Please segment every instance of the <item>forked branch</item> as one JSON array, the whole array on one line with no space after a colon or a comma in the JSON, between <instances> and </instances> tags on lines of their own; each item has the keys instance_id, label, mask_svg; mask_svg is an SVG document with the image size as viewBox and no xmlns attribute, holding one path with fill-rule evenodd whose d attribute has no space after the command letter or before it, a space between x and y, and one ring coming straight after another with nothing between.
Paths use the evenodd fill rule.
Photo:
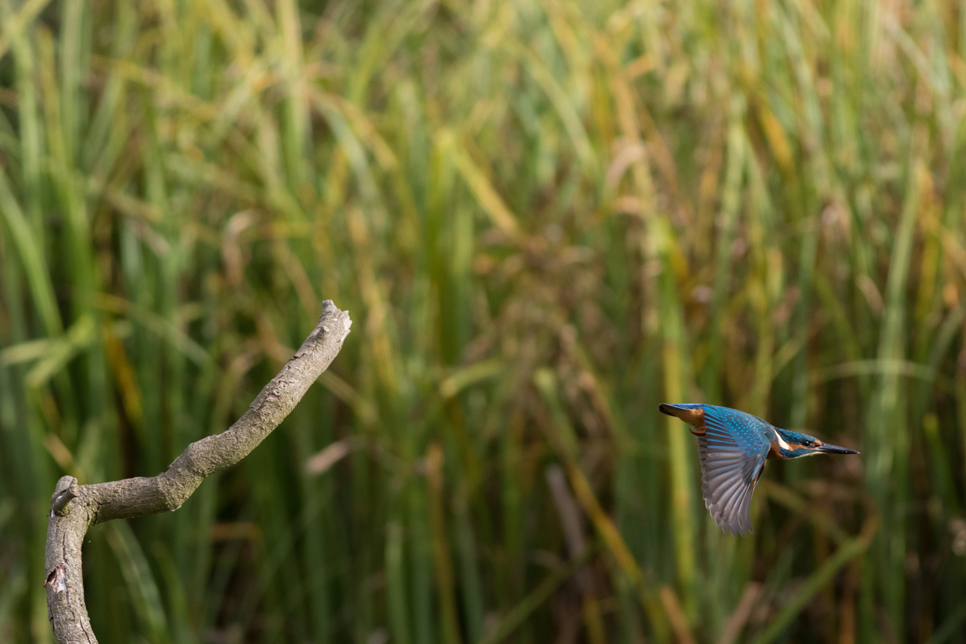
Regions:
<instances>
[{"instance_id":1,"label":"forked branch","mask_svg":"<svg viewBox=\"0 0 966 644\"><path fill-rule=\"evenodd\" d=\"M57 644L76 642L96 643L85 604L82 571L82 542L91 525L117 519L125 519L176 510L188 499L206 477L239 462L270 434L293 409L311 385L329 365L339 352L351 326L349 315L327 300L323 304L322 315L316 327L281 371L263 389L243 416L226 431L190 444L165 472L150 478L140 477L100 484L78 485L76 478L65 476L58 481L52 500L46 546L46 582L49 618Z\"/></svg>"}]
</instances>

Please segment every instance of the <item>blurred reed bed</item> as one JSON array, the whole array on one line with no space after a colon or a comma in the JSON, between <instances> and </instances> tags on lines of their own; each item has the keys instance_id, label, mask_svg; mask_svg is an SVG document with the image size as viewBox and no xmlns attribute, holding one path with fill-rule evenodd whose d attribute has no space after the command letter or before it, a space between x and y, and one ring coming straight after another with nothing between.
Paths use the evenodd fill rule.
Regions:
<instances>
[{"instance_id":1,"label":"blurred reed bed","mask_svg":"<svg viewBox=\"0 0 966 644\"><path fill-rule=\"evenodd\" d=\"M0 640L51 642L41 582L48 497L62 472L88 482L159 472L191 441L229 426L313 326L324 298L350 311L356 324L342 354L281 429L239 466L204 485L176 514L95 528L86 551L88 607L101 642L647 642L956 642L966 637L966 518L963 514L966 394L965 11L954 2L760 0L756 2L349 2L0 0ZM695 448L684 426L655 412L660 401L703 401L733 406L862 450L862 456L771 466L753 505L755 536L742 540L721 535L702 506Z\"/></svg>"}]
</instances>

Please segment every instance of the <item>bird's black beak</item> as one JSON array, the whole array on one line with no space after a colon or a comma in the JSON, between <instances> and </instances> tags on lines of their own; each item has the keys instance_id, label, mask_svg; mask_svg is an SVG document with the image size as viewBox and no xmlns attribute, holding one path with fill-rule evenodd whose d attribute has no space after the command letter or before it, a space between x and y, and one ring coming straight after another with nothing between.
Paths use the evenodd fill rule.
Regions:
<instances>
[{"instance_id":1,"label":"bird's black beak","mask_svg":"<svg viewBox=\"0 0 966 644\"><path fill-rule=\"evenodd\" d=\"M830 454L859 454L858 451L834 445L824 443L816 449L818 452Z\"/></svg>"}]
</instances>

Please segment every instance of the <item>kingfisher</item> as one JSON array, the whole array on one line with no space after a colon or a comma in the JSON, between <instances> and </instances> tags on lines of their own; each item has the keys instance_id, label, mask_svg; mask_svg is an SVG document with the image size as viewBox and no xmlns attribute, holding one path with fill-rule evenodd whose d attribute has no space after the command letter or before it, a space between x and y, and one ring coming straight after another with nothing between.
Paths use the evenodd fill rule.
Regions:
<instances>
[{"instance_id":1,"label":"kingfisher","mask_svg":"<svg viewBox=\"0 0 966 644\"><path fill-rule=\"evenodd\" d=\"M660 412L678 418L692 426L691 433L698 437L698 445L702 476L702 489L705 505L718 525L727 533L745 535L753 532L750 520L750 503L753 492L762 475L766 459L791 459L818 454L859 454L857 451L829 444L807 434L779 428L756 416L730 408L701 404L665 404L659 406Z\"/></svg>"}]
</instances>

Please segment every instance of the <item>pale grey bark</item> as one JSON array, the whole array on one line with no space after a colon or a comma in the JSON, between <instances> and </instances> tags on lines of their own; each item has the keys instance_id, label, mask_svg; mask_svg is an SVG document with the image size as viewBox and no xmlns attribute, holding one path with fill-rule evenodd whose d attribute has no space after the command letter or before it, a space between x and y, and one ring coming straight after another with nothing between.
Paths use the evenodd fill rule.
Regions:
<instances>
[{"instance_id":1,"label":"pale grey bark","mask_svg":"<svg viewBox=\"0 0 966 644\"><path fill-rule=\"evenodd\" d=\"M329 365L339 352L352 324L348 314L340 310L330 301L325 301L318 324L299 349L274 379L265 386L244 415L225 432L204 438L189 445L164 473L151 478L140 477L100 484L78 485L75 478L67 476L60 479L52 499L46 547L46 582L49 618L57 644L78 642L94 644L96 639L91 629L84 597L82 570L82 543L88 529L94 524L176 510L184 503L207 476L240 461L268 436L293 409L310 386Z\"/></svg>"}]
</instances>

